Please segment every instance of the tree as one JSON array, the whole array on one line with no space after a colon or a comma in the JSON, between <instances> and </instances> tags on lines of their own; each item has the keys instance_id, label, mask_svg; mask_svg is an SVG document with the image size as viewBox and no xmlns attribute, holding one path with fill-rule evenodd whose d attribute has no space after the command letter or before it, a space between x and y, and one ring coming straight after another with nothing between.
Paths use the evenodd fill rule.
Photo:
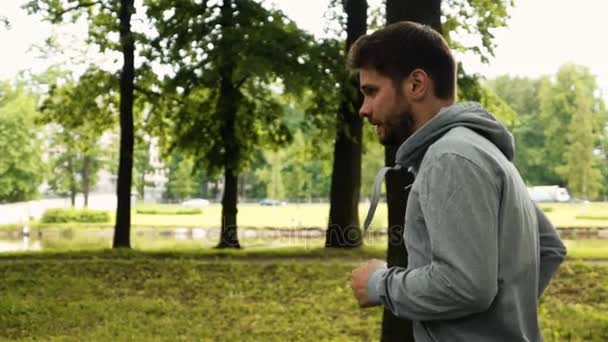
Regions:
<instances>
[{"instance_id":1,"label":"tree","mask_svg":"<svg viewBox=\"0 0 608 342\"><path fill-rule=\"evenodd\" d=\"M545 162L554 179L558 180L558 185L572 187L573 192L579 196L585 196L596 195L599 188L599 167L597 157L593 157L594 150L600 146L604 128L606 127L605 104L599 96L598 87L595 78L586 67L570 64L561 67L553 80L546 81L542 84L540 92L541 118L545 134L544 148ZM587 182L578 178L588 176ZM583 172L580 167L588 168L587 172Z\"/></svg>"},{"instance_id":2,"label":"tree","mask_svg":"<svg viewBox=\"0 0 608 342\"><path fill-rule=\"evenodd\" d=\"M589 92L582 80L577 80L573 85L574 100L572 116L568 125L566 136L567 142L564 152L564 157L565 163L557 167L556 171L563 176L572 194L578 198L592 199L596 198L601 187L601 171L599 167L600 159L594 155L595 148L599 139L598 132L594 132L594 111L593 102L594 98L590 96Z\"/></svg>"},{"instance_id":3,"label":"tree","mask_svg":"<svg viewBox=\"0 0 608 342\"><path fill-rule=\"evenodd\" d=\"M117 206L115 228L115 233L113 241L113 247L123 247L130 248L130 219L131 209L130 205L132 180L134 133L133 115L135 67L134 62L135 39L131 27L131 16L135 11L134 0L120 0L119 15L120 49L123 56L123 66L120 75L120 133L121 131L117 192Z\"/></svg>"},{"instance_id":4,"label":"tree","mask_svg":"<svg viewBox=\"0 0 608 342\"><path fill-rule=\"evenodd\" d=\"M599 153L599 157L602 176L602 182L603 186L600 193L601 197L600 196L601 200L606 201L608 200L608 125L603 130L600 141ZM604 122L608 122L608 111L604 111Z\"/></svg>"},{"instance_id":5,"label":"tree","mask_svg":"<svg viewBox=\"0 0 608 342\"><path fill-rule=\"evenodd\" d=\"M152 38L149 54L151 58L172 68L176 72L166 76L161 86L164 92L155 110L158 129L169 134L162 134L165 150L179 149L181 153L194 156L196 167L204 167L209 175L214 176L223 171L224 179L221 234L218 247L240 247L237 234L237 212L238 176L252 161L257 147L286 145L290 140L291 135L283 119L284 109L271 86L286 93L302 94L304 87L314 87L321 83L335 85L326 81L327 75L325 64L317 62L323 58L331 61L333 44L324 49L317 48L313 38L300 30L278 10L268 10L253 0L208 2L148 0L148 16L152 18L156 32Z\"/></svg>"},{"instance_id":6,"label":"tree","mask_svg":"<svg viewBox=\"0 0 608 342\"><path fill-rule=\"evenodd\" d=\"M102 150L99 146L97 141L92 141L85 135L81 132L73 130L69 130L62 126L54 124L46 127L50 132L49 139L51 148L49 152L49 156L50 172L48 177L49 187L53 192L59 195L66 195L70 197L71 205L75 207L75 201L77 193L81 192L84 197L84 207L88 207L88 199L90 191L97 183L97 173L101 169L104 162Z\"/></svg>"},{"instance_id":7,"label":"tree","mask_svg":"<svg viewBox=\"0 0 608 342\"><path fill-rule=\"evenodd\" d=\"M404 232L404 221L407 199L409 195L409 190L406 186L413 183L413 177L409 174L392 172L386 175L386 183L388 214L388 236L387 265L407 267L407 251L403 240ZM423 1L425 2L386 0L386 25L403 20L408 20L426 24L441 32L441 0ZM385 308L383 313L382 332L382 341L414 341L411 321L399 318L395 316ZM395 166L395 157L398 146L387 146L385 150L385 166Z\"/></svg>"},{"instance_id":8,"label":"tree","mask_svg":"<svg viewBox=\"0 0 608 342\"><path fill-rule=\"evenodd\" d=\"M137 190L139 198L144 199L145 197L145 187L154 186L154 184L146 180L146 176L156 170L150 161L150 147L145 137L140 135L136 135L133 158L134 165L133 166L133 173L135 176L133 179L133 185Z\"/></svg>"},{"instance_id":9,"label":"tree","mask_svg":"<svg viewBox=\"0 0 608 342\"><path fill-rule=\"evenodd\" d=\"M34 199L37 195L39 186L43 179L45 169L41 159L40 142L34 122L36 115L36 98L26 92L21 85L14 86L6 82L0 85L0 203L24 201Z\"/></svg>"},{"instance_id":10,"label":"tree","mask_svg":"<svg viewBox=\"0 0 608 342\"><path fill-rule=\"evenodd\" d=\"M78 173L79 165L78 154L75 148L75 140L73 136L70 132L63 131L63 127L59 127L56 131L52 133L49 139L52 148L49 152L50 158L50 169L48 181L50 190L61 196L69 196L71 205L73 208L76 203L76 197L81 188L79 185Z\"/></svg>"},{"instance_id":11,"label":"tree","mask_svg":"<svg viewBox=\"0 0 608 342\"><path fill-rule=\"evenodd\" d=\"M565 163L557 166L555 171L565 179L569 189L574 196L589 199L595 199L601 187L601 178L600 159L594 153L601 140L606 122L602 117L603 106L599 99L593 96L596 90L595 79L589 76L589 71L584 68L576 69L565 66L559 71L564 72L578 72L579 78L573 77L568 80L573 82L569 86L572 103L567 103L566 108L570 110L570 121L567 127L565 136L566 140L563 152L563 159ZM559 97L565 94L552 94Z\"/></svg>"},{"instance_id":12,"label":"tree","mask_svg":"<svg viewBox=\"0 0 608 342\"><path fill-rule=\"evenodd\" d=\"M305 133L302 130L295 133L293 142L288 148L286 153L289 157L286 162L284 170L284 175L285 187L289 198L295 198L303 200L310 200L313 198L327 198L329 194L332 166L331 158L333 150L332 145L318 136L322 133L317 130L310 130Z\"/></svg>"},{"instance_id":13,"label":"tree","mask_svg":"<svg viewBox=\"0 0 608 342\"><path fill-rule=\"evenodd\" d=\"M182 201L190 197L196 190L196 182L195 175L193 175L193 167L194 165L191 159L175 154L173 154L169 167L168 178L165 195L166 198L175 201Z\"/></svg>"},{"instance_id":14,"label":"tree","mask_svg":"<svg viewBox=\"0 0 608 342\"><path fill-rule=\"evenodd\" d=\"M356 247L361 245L362 239L358 211L361 180L362 128L363 122L358 113L362 98L358 90L358 82L354 76L344 80L342 87L342 97L338 115L339 119L334 148L334 159L333 163L330 193L330 209L328 227L326 234L325 247ZM342 2L346 16L346 36L345 53L349 50L353 43L362 35L366 33L367 27L367 0L349 0Z\"/></svg>"},{"instance_id":15,"label":"tree","mask_svg":"<svg viewBox=\"0 0 608 342\"><path fill-rule=\"evenodd\" d=\"M284 199L286 194L283 175L283 171L287 156L286 150L271 151L263 151L262 153L268 167L259 170L256 174L259 179L266 184L266 196L275 199Z\"/></svg>"},{"instance_id":16,"label":"tree","mask_svg":"<svg viewBox=\"0 0 608 342\"><path fill-rule=\"evenodd\" d=\"M551 172L548 168L545 161L544 146L545 136L544 127L541 117L539 94L542 83L548 81L543 78L534 79L519 77L502 76L488 82L488 86L516 112L516 119L509 125L515 139L517 151L514 162L524 180L529 184L535 185L548 184L554 184L558 181L550 176Z\"/></svg>"},{"instance_id":17,"label":"tree","mask_svg":"<svg viewBox=\"0 0 608 342\"><path fill-rule=\"evenodd\" d=\"M77 81L70 75L66 75L53 81L50 85L50 89L41 107L41 114L37 121L42 124L54 126L51 138L53 142L52 161L52 171L50 175L50 188L59 194L70 195L72 206L75 206L75 197L77 192L82 192L84 196L84 207L88 206L89 191L95 186L97 179L97 173L104 163L102 150L98 144L104 131L111 129L115 124L115 108L112 75L94 67L90 67Z\"/></svg>"},{"instance_id":18,"label":"tree","mask_svg":"<svg viewBox=\"0 0 608 342\"><path fill-rule=\"evenodd\" d=\"M31 13L42 13L45 20L55 23L62 22L67 14L71 14L70 18L73 22L83 15L89 22L89 40L97 44L102 50L111 49L122 52L123 64L120 74L120 123L121 131L117 197L117 205L115 231L113 247L130 247L130 200L131 194L134 134L133 123L133 106L134 98L133 94L135 73L134 62L135 39L131 27L131 17L135 11L134 0L111 1L107 0L90 1L86 0L32 0L24 6ZM118 33L118 41L112 40L111 32Z\"/></svg>"}]
</instances>

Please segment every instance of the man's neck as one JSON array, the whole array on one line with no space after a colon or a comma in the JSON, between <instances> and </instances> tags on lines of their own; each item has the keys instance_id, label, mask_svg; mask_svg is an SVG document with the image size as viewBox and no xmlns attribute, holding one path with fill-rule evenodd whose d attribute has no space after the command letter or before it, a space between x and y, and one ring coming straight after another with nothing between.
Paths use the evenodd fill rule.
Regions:
<instances>
[{"instance_id":1,"label":"man's neck","mask_svg":"<svg viewBox=\"0 0 608 342\"><path fill-rule=\"evenodd\" d=\"M415 131L419 129L425 125L429 121L443 108L454 104L454 99L434 99L434 100L425 105L422 109L421 107L418 114L415 119Z\"/></svg>"}]
</instances>

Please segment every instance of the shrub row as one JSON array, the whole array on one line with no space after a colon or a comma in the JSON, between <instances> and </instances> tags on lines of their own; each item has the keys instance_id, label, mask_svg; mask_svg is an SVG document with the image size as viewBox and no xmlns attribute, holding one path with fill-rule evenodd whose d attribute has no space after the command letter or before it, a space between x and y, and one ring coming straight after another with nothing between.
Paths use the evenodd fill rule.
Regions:
<instances>
[{"instance_id":1,"label":"shrub row","mask_svg":"<svg viewBox=\"0 0 608 342\"><path fill-rule=\"evenodd\" d=\"M110 212L98 210L82 209L70 209L56 208L54 209L47 209L44 213L41 219L41 223L70 223L74 222L79 223L106 223L110 222L111 218Z\"/></svg>"}]
</instances>

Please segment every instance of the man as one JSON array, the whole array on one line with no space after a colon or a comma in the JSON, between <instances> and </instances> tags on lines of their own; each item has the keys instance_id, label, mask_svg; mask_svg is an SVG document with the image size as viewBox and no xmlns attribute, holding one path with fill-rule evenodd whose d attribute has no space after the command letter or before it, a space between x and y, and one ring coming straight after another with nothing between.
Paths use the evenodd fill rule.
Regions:
<instances>
[{"instance_id":1,"label":"man","mask_svg":"<svg viewBox=\"0 0 608 342\"><path fill-rule=\"evenodd\" d=\"M401 22L360 38L353 46L349 54L349 67L359 72L361 90L365 98L359 113L375 126L380 142L386 145L399 145L394 172L411 172L416 176L407 203L404 238L408 253L408 268L388 267L380 260L371 260L353 271L351 285L361 307L383 305L396 315L414 321L415 341L541 341L537 308L539 299L554 273L565 258L566 250L550 222L529 197L526 186L512 162L514 155L514 138L496 119L477 103L456 103L456 65L449 48L441 36L430 28L411 22ZM380 188L382 173L377 179L376 190ZM371 208L375 208L378 197L376 193ZM365 224L371 222L372 210Z\"/></svg>"}]
</instances>

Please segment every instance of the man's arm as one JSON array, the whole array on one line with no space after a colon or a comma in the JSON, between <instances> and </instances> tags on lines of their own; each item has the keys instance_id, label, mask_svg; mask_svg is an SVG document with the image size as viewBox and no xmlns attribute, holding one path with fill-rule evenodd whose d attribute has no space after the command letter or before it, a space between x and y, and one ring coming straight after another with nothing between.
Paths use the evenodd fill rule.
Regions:
<instances>
[{"instance_id":1,"label":"man's arm","mask_svg":"<svg viewBox=\"0 0 608 342\"><path fill-rule=\"evenodd\" d=\"M538 297L540 297L548 285L552 277L560 265L565 259L567 252L566 247L560 239L554 227L540 208L536 204L535 206L537 216L539 233L540 255L540 267L539 280Z\"/></svg>"},{"instance_id":2,"label":"man's arm","mask_svg":"<svg viewBox=\"0 0 608 342\"><path fill-rule=\"evenodd\" d=\"M428 231L431 246L432 262L424 267L412 269L395 268L375 270L370 277L367 288L368 298L371 304L381 303L396 315L413 320L439 320L454 319L487 310L497 293L498 255L498 229L499 195L498 188L488 173L470 161L457 155L445 154L432 161L420 190L420 203Z\"/></svg>"}]
</instances>

